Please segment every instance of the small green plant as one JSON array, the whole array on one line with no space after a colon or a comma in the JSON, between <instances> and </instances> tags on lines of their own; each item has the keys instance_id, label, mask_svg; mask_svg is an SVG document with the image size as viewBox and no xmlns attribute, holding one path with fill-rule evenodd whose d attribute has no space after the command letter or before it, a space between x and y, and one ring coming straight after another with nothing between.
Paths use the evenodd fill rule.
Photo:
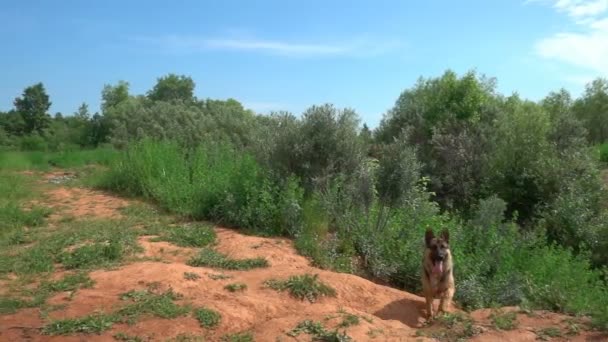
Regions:
<instances>
[{"instance_id":1,"label":"small green plant","mask_svg":"<svg viewBox=\"0 0 608 342\"><path fill-rule=\"evenodd\" d=\"M559 337L563 336L563 335L560 329L556 327L547 327L536 331L537 338L541 340L546 341L550 339Z\"/></svg>"},{"instance_id":2,"label":"small green plant","mask_svg":"<svg viewBox=\"0 0 608 342\"><path fill-rule=\"evenodd\" d=\"M221 320L221 315L216 311L211 309L205 308L199 308L194 310L194 316L200 323L201 327L206 328L215 328L220 324Z\"/></svg>"},{"instance_id":3,"label":"small green plant","mask_svg":"<svg viewBox=\"0 0 608 342\"><path fill-rule=\"evenodd\" d=\"M247 289L247 285L243 283L233 283L226 285L224 288L229 291L232 292L245 291L243 290Z\"/></svg>"},{"instance_id":4,"label":"small green plant","mask_svg":"<svg viewBox=\"0 0 608 342\"><path fill-rule=\"evenodd\" d=\"M222 336L221 341L224 342L254 342L254 339L252 334L248 332L243 332L239 333L229 334Z\"/></svg>"},{"instance_id":5,"label":"small green plant","mask_svg":"<svg viewBox=\"0 0 608 342\"><path fill-rule=\"evenodd\" d=\"M504 313L499 311L495 311L489 316L495 328L501 330L514 330L517 326L517 313L512 311Z\"/></svg>"},{"instance_id":6,"label":"small green plant","mask_svg":"<svg viewBox=\"0 0 608 342\"><path fill-rule=\"evenodd\" d=\"M339 329L340 328L346 328L357 325L361 322L358 316L353 314L347 313L343 316L342 322L338 324Z\"/></svg>"},{"instance_id":7,"label":"small green plant","mask_svg":"<svg viewBox=\"0 0 608 342\"><path fill-rule=\"evenodd\" d=\"M336 293L335 289L324 283L318 279L318 274L313 275L307 274L303 275L292 276L285 280L281 280L271 279L266 281L265 285L275 290L280 291L288 290L291 295L301 300L307 299L313 304L319 297L324 296L334 297Z\"/></svg>"},{"instance_id":8,"label":"small green plant","mask_svg":"<svg viewBox=\"0 0 608 342\"><path fill-rule=\"evenodd\" d=\"M198 274L193 272L184 272L184 279L192 281L195 281L201 278L202 277Z\"/></svg>"},{"instance_id":9,"label":"small green plant","mask_svg":"<svg viewBox=\"0 0 608 342\"><path fill-rule=\"evenodd\" d=\"M269 266L267 260L263 258L239 259L232 259L209 248L203 248L199 253L199 254L190 259L187 264L190 266L199 267L205 267L218 268L232 270L247 270L257 268L264 268Z\"/></svg>"}]
</instances>

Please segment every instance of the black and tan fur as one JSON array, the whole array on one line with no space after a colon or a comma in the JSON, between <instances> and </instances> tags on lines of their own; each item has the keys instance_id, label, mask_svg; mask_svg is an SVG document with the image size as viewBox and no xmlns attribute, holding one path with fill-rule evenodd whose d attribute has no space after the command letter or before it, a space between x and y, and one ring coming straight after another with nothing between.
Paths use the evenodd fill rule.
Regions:
<instances>
[{"instance_id":1,"label":"black and tan fur","mask_svg":"<svg viewBox=\"0 0 608 342\"><path fill-rule=\"evenodd\" d=\"M427 229L425 236L425 248L423 260L422 285L424 294L426 301L426 313L428 318L431 319L435 316L433 312L433 300L440 297L440 302L438 312L448 312L455 290L455 284L453 274L453 259L450 251L449 238L449 232L445 229L438 238L436 237L432 229Z\"/></svg>"}]
</instances>

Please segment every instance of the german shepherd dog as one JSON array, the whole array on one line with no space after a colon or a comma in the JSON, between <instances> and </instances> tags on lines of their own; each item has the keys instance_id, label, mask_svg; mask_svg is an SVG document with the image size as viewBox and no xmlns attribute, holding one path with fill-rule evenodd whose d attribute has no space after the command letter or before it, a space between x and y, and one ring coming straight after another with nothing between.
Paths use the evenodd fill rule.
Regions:
<instances>
[{"instance_id":1,"label":"german shepherd dog","mask_svg":"<svg viewBox=\"0 0 608 342\"><path fill-rule=\"evenodd\" d=\"M428 319L433 319L435 315L433 313L433 302L435 298L440 298L439 308L438 312L447 312L452 301L455 290L455 284L453 274L453 262L449 244L449 231L443 230L440 236L436 237L432 229L427 229L425 236L425 248L422 267L423 265L422 284L423 290L426 301L426 313Z\"/></svg>"}]
</instances>

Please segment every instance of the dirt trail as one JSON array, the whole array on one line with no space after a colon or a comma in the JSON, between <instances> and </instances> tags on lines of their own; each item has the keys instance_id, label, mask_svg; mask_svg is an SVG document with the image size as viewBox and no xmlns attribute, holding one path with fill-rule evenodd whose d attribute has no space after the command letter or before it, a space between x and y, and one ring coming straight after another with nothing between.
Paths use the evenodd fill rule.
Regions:
<instances>
[{"instance_id":1,"label":"dirt trail","mask_svg":"<svg viewBox=\"0 0 608 342\"><path fill-rule=\"evenodd\" d=\"M271 267L244 271L230 271L188 266L185 262L197 249L176 247L166 242L152 242L149 236L140 237L139 241L145 251L140 256L159 261L143 261L127 264L116 269L94 271L90 275L96 284L91 288L78 290L72 298L69 293L60 293L49 299L48 305L64 305L63 309L50 312L46 320L42 319L40 309L23 309L12 315L0 315L0 341L112 341L114 335L120 332L147 340L162 341L182 335L204 336L206 341L218 341L223 334L250 331L257 341L310 341L310 335L303 334L295 338L286 335L300 322L307 319L323 322L329 329L341 322L338 312L347 312L361 317L360 323L345 330L356 341L426 341L439 328L433 324L425 326L423 316L424 298L402 291L373 283L357 276L326 271L311 266L309 260L297 254L290 240L277 238L266 238L242 235L235 231L217 227L217 250L235 258L265 257ZM110 312L120 304L119 295L134 289L144 289L153 282L163 289L172 289L184 296L178 302L213 308L222 314L221 324L213 330L203 329L191 315L172 320L152 318L146 319L132 325L119 324L100 335L46 336L40 334L40 329L49 319L74 318L98 312ZM564 332L568 329L567 317L551 313L537 312L533 317L517 313L518 328L510 331L500 331L493 328L489 316L492 310L480 310L470 314L479 333L472 339L476 341L533 341L537 339L539 329L560 326ZM119 217L117 209L128 204L126 200L86 189L58 187L47 193L63 214L68 213L77 216ZM318 274L321 280L336 289L336 298L324 297L313 303L298 300L263 286L264 281L273 278L281 279L305 273ZM606 340L596 333L581 330L576 336L558 337L554 340L572 341ZM224 286L235 281L247 284L246 291L233 293L225 290ZM199 274L200 278L193 280L184 279L186 272ZM227 274L229 279L213 279L208 275Z\"/></svg>"}]
</instances>

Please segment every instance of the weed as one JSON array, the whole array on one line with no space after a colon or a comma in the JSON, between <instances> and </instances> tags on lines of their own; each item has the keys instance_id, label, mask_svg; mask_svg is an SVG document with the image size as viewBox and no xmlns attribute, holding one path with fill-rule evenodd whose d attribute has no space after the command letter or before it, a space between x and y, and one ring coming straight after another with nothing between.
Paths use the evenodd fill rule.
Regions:
<instances>
[{"instance_id":1,"label":"weed","mask_svg":"<svg viewBox=\"0 0 608 342\"><path fill-rule=\"evenodd\" d=\"M563 322L566 323L567 327L566 335L570 336L574 336L579 335L582 329L580 324L575 321L572 319L567 319Z\"/></svg>"},{"instance_id":2,"label":"weed","mask_svg":"<svg viewBox=\"0 0 608 342\"><path fill-rule=\"evenodd\" d=\"M372 339L373 339L383 334L384 333L383 329L377 328L373 329L370 329L367 333L368 336ZM417 332L418 334L418 331Z\"/></svg>"},{"instance_id":3,"label":"weed","mask_svg":"<svg viewBox=\"0 0 608 342\"><path fill-rule=\"evenodd\" d=\"M517 320L517 313L512 311L504 313L499 311L495 311L489 316L495 328L499 330L512 330L516 328L518 323Z\"/></svg>"},{"instance_id":4,"label":"weed","mask_svg":"<svg viewBox=\"0 0 608 342\"><path fill-rule=\"evenodd\" d=\"M201 278L202 277L198 274L193 272L184 272L184 279L188 280L195 281Z\"/></svg>"},{"instance_id":5,"label":"weed","mask_svg":"<svg viewBox=\"0 0 608 342\"><path fill-rule=\"evenodd\" d=\"M550 339L560 337L563 335L560 329L556 327L548 327L536 331L537 338L541 340L546 341Z\"/></svg>"},{"instance_id":6,"label":"weed","mask_svg":"<svg viewBox=\"0 0 608 342\"><path fill-rule=\"evenodd\" d=\"M200 323L201 327L206 328L215 328L220 324L221 320L221 315L216 311L211 309L205 308L199 308L194 310L194 316Z\"/></svg>"},{"instance_id":7,"label":"weed","mask_svg":"<svg viewBox=\"0 0 608 342\"><path fill-rule=\"evenodd\" d=\"M232 275L220 274L208 274L208 277L213 280L223 280L233 278L233 276Z\"/></svg>"},{"instance_id":8,"label":"weed","mask_svg":"<svg viewBox=\"0 0 608 342\"><path fill-rule=\"evenodd\" d=\"M229 291L232 292L245 291L243 290L247 289L247 285L243 283L233 283L226 285L224 288Z\"/></svg>"},{"instance_id":9,"label":"weed","mask_svg":"<svg viewBox=\"0 0 608 342\"><path fill-rule=\"evenodd\" d=\"M145 340L137 336L132 336L125 333L120 332L113 335L113 338L118 341L131 342L142 342Z\"/></svg>"},{"instance_id":10,"label":"weed","mask_svg":"<svg viewBox=\"0 0 608 342\"><path fill-rule=\"evenodd\" d=\"M203 342L206 340L202 337L189 334L180 334L175 337L167 340L165 341L168 342Z\"/></svg>"},{"instance_id":11,"label":"weed","mask_svg":"<svg viewBox=\"0 0 608 342\"><path fill-rule=\"evenodd\" d=\"M479 328L473 325L473 320L468 316L462 313L445 313L445 314L438 316L438 322L441 324L442 328L431 333L429 336L440 340L451 341L458 341L472 337L480 332Z\"/></svg>"},{"instance_id":12,"label":"weed","mask_svg":"<svg viewBox=\"0 0 608 342\"><path fill-rule=\"evenodd\" d=\"M319 322L310 320L306 320L301 322L293 329L286 334L291 337L296 337L303 333L306 334L312 335L314 341L335 342L343 342L352 341L352 338L345 334L340 334L337 330L331 331L327 331L324 326Z\"/></svg>"},{"instance_id":13,"label":"weed","mask_svg":"<svg viewBox=\"0 0 608 342\"><path fill-rule=\"evenodd\" d=\"M190 259L187 264L196 267L205 267L218 268L232 270L247 270L257 268L264 268L269 266L267 260L263 258L239 259L232 259L209 248L203 248L198 255Z\"/></svg>"},{"instance_id":14,"label":"weed","mask_svg":"<svg viewBox=\"0 0 608 342\"><path fill-rule=\"evenodd\" d=\"M318 279L318 275L303 274L305 275L292 276L285 280L281 280L271 279L266 281L265 285L278 291L288 290L291 295L301 300L307 299L313 304L320 296L327 296L334 297L336 294L335 289L319 280Z\"/></svg>"},{"instance_id":15,"label":"weed","mask_svg":"<svg viewBox=\"0 0 608 342\"><path fill-rule=\"evenodd\" d=\"M243 332L239 333L229 334L222 336L221 341L224 342L254 342L254 339L252 334L247 332Z\"/></svg>"}]
</instances>

